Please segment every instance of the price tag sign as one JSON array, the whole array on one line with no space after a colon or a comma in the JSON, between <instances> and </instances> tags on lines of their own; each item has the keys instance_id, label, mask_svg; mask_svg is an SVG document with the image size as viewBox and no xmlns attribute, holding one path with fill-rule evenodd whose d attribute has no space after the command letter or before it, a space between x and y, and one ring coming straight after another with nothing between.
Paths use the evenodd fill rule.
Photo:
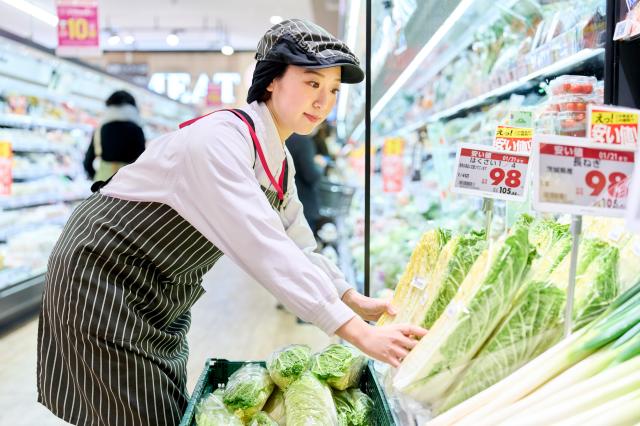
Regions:
<instances>
[{"instance_id":1,"label":"price tag sign","mask_svg":"<svg viewBox=\"0 0 640 426\"><path fill-rule=\"evenodd\" d=\"M383 191L387 193L393 193L402 191L404 179L404 164L403 160L404 146L404 140L401 138L387 138L384 143L382 154L382 163Z\"/></svg>"},{"instance_id":2,"label":"price tag sign","mask_svg":"<svg viewBox=\"0 0 640 426\"><path fill-rule=\"evenodd\" d=\"M533 113L530 111L516 110L509 113L509 120L508 124L512 125L516 127L525 128L533 128Z\"/></svg>"},{"instance_id":3,"label":"price tag sign","mask_svg":"<svg viewBox=\"0 0 640 426\"><path fill-rule=\"evenodd\" d=\"M4 141L0 140L0 195L11 195L11 188L13 180L12 169L13 158L12 151L12 146L10 141Z\"/></svg>"},{"instance_id":4,"label":"price tag sign","mask_svg":"<svg viewBox=\"0 0 640 426\"><path fill-rule=\"evenodd\" d=\"M629 185L633 172L635 156L634 150L628 148L609 146L588 142L588 139L547 135L535 135L534 152L536 168L535 172L533 205L536 210L547 212L619 217L624 216L629 192Z\"/></svg>"},{"instance_id":5,"label":"price tag sign","mask_svg":"<svg viewBox=\"0 0 640 426\"><path fill-rule=\"evenodd\" d=\"M640 129L640 110L619 107L588 105L587 122L589 123L587 136L593 142L611 145L616 145L638 147L638 133Z\"/></svg>"},{"instance_id":6,"label":"price tag sign","mask_svg":"<svg viewBox=\"0 0 640 426\"><path fill-rule=\"evenodd\" d=\"M483 145L461 144L458 149L454 178L454 186L452 191L458 193L511 201L525 201L528 182L529 158L528 154L514 154Z\"/></svg>"},{"instance_id":7,"label":"price tag sign","mask_svg":"<svg viewBox=\"0 0 640 426\"><path fill-rule=\"evenodd\" d=\"M57 0L58 29L58 46L55 52L60 56L70 56L74 57L85 56L99 56L101 53L99 38L98 4L97 0Z\"/></svg>"},{"instance_id":8,"label":"price tag sign","mask_svg":"<svg viewBox=\"0 0 640 426\"><path fill-rule=\"evenodd\" d=\"M530 152L533 138L533 128L525 128L506 126L501 125L497 126L496 133L494 138L493 147L501 151L519 152L523 152L527 153Z\"/></svg>"}]
</instances>

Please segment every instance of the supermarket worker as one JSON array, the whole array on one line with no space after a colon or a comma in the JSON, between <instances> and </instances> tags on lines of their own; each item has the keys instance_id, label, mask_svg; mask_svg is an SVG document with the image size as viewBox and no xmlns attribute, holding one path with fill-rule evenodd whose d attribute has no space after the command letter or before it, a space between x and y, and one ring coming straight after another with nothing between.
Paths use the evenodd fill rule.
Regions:
<instances>
[{"instance_id":1,"label":"supermarket worker","mask_svg":"<svg viewBox=\"0 0 640 426\"><path fill-rule=\"evenodd\" d=\"M134 164L121 168L110 181L75 209L49 259L38 334L38 400L62 420L81 425L177 425L189 401L186 387L188 350L186 336L191 322L190 309L203 294L202 277L225 254L295 314L330 334L336 334L372 357L396 366L426 331L409 325L372 326L363 320L374 320L391 308L388 303L365 297L351 289L338 269L326 259L314 253L315 243L295 191L292 162L283 143L293 133L308 134L327 117L335 104L340 83L360 83L364 77L358 61L346 45L315 24L300 20L287 20L269 29L258 45L256 68L248 97L249 105L239 112L219 111L185 123L178 130L155 139Z\"/></svg>"}]
</instances>

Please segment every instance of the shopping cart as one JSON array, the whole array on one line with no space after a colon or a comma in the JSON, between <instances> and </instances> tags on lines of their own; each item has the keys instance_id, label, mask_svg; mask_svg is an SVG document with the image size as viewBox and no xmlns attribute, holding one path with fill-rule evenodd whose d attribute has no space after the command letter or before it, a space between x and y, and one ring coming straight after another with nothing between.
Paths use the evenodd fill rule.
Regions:
<instances>
[{"instance_id":1,"label":"shopping cart","mask_svg":"<svg viewBox=\"0 0 640 426\"><path fill-rule=\"evenodd\" d=\"M320 215L330 218L335 218L339 216L343 216L347 214L349 210L355 190L354 187L338 183L324 180L319 183L318 188L319 211Z\"/></svg>"}]
</instances>

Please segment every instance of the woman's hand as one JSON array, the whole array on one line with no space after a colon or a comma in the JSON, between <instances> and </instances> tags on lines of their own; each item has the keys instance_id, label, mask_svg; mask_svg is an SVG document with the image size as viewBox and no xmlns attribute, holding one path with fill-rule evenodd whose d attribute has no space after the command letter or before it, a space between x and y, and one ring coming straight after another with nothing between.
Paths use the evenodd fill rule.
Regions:
<instances>
[{"instance_id":1,"label":"woman's hand","mask_svg":"<svg viewBox=\"0 0 640 426\"><path fill-rule=\"evenodd\" d=\"M359 293L353 289L349 289L342 295L342 301L350 307L354 312L367 321L377 321L383 313L387 313L391 315L396 315L396 311L391 305L390 301L367 297Z\"/></svg>"},{"instance_id":2,"label":"woman's hand","mask_svg":"<svg viewBox=\"0 0 640 426\"><path fill-rule=\"evenodd\" d=\"M394 367L398 367L410 351L418 343L417 340L425 335L427 331L423 328L407 324L397 324L378 327L374 327L368 324L360 318L356 316L341 326L336 332L337 335L355 346L367 355L373 358L386 363Z\"/></svg>"}]
</instances>

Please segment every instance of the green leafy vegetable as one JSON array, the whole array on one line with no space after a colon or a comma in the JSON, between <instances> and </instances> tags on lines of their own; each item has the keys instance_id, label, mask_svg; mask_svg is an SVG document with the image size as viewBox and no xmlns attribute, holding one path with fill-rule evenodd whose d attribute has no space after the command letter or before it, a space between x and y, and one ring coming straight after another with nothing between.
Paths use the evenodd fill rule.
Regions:
<instances>
[{"instance_id":1,"label":"green leafy vegetable","mask_svg":"<svg viewBox=\"0 0 640 426\"><path fill-rule=\"evenodd\" d=\"M356 386L359 382L366 360L363 354L353 347L337 344L331 344L320 353L315 355L313 358L311 371L320 379L323 380L333 388L339 390L344 390L350 387Z\"/></svg>"},{"instance_id":2,"label":"green leafy vegetable","mask_svg":"<svg viewBox=\"0 0 640 426\"><path fill-rule=\"evenodd\" d=\"M304 372L309 368L311 360L311 349L305 345L292 345L284 348L273 353L267 362L267 368L271 378L280 389L284 390Z\"/></svg>"},{"instance_id":3,"label":"green leafy vegetable","mask_svg":"<svg viewBox=\"0 0 640 426\"><path fill-rule=\"evenodd\" d=\"M286 426L334 426L338 424L336 408L333 400L330 388L309 372L304 372L301 377L290 385L284 393L286 412Z\"/></svg>"},{"instance_id":4,"label":"green leafy vegetable","mask_svg":"<svg viewBox=\"0 0 640 426\"><path fill-rule=\"evenodd\" d=\"M223 400L226 406L230 408L235 414L246 422L256 413L261 410L274 389L274 385L268 373L267 369L257 364L246 364L230 376L224 392Z\"/></svg>"},{"instance_id":5,"label":"green leafy vegetable","mask_svg":"<svg viewBox=\"0 0 640 426\"><path fill-rule=\"evenodd\" d=\"M276 388L264 406L263 411L267 413L270 417L278 423L278 425L283 426L286 424L286 416L284 398L284 393L278 388Z\"/></svg>"},{"instance_id":6,"label":"green leafy vegetable","mask_svg":"<svg viewBox=\"0 0 640 426\"><path fill-rule=\"evenodd\" d=\"M263 411L259 411L253 416L247 426L278 426L278 423L271 418L268 414Z\"/></svg>"},{"instance_id":7,"label":"green leafy vegetable","mask_svg":"<svg viewBox=\"0 0 640 426\"><path fill-rule=\"evenodd\" d=\"M200 401L196 407L195 415L196 425L199 426L242 426L243 422L228 409L223 402L219 394L212 393Z\"/></svg>"}]
</instances>

